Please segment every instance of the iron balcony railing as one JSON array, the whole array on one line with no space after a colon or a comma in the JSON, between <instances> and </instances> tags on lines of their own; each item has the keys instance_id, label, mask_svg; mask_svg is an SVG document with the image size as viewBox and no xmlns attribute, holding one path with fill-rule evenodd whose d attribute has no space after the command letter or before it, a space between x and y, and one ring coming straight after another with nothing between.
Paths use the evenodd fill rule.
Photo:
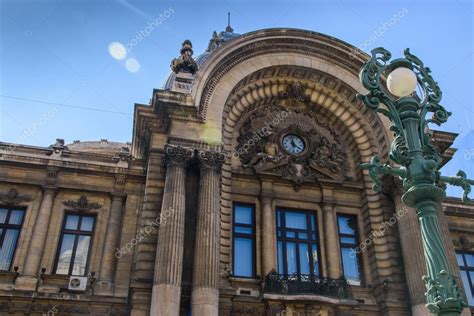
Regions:
<instances>
[{"instance_id":1,"label":"iron balcony railing","mask_svg":"<svg viewBox=\"0 0 474 316\"><path fill-rule=\"evenodd\" d=\"M275 272L271 272L265 277L264 292L270 294L282 294L287 295L304 294L328 296L333 297L347 299L351 298L351 294L349 288L349 284L345 278L335 279L327 278L311 275L300 274L286 275L279 274Z\"/></svg>"}]
</instances>

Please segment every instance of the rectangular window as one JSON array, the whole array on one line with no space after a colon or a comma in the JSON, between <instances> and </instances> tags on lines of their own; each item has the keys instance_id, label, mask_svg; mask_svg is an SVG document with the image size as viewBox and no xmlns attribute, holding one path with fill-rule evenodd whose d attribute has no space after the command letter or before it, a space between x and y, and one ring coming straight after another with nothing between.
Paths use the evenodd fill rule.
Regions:
<instances>
[{"instance_id":1,"label":"rectangular window","mask_svg":"<svg viewBox=\"0 0 474 316\"><path fill-rule=\"evenodd\" d=\"M0 207L0 271L9 271L13 260L16 249L17 243L20 233L22 227L25 210L24 209L20 209L4 207Z\"/></svg>"},{"instance_id":2,"label":"rectangular window","mask_svg":"<svg viewBox=\"0 0 474 316\"><path fill-rule=\"evenodd\" d=\"M338 220L339 239L341 251L341 256L344 276L350 284L357 285L361 285L360 261L360 257L356 250L358 246L357 217L352 215L338 214L337 218Z\"/></svg>"},{"instance_id":3,"label":"rectangular window","mask_svg":"<svg viewBox=\"0 0 474 316\"><path fill-rule=\"evenodd\" d=\"M238 203L234 204L233 221L233 275L239 277L244 277L251 278L255 277L255 217L254 206L252 205Z\"/></svg>"},{"instance_id":4,"label":"rectangular window","mask_svg":"<svg viewBox=\"0 0 474 316\"><path fill-rule=\"evenodd\" d=\"M294 274L303 275L314 275L318 276L320 271L319 262L319 257L318 236L315 216L315 212L305 211L299 211L280 208L277 211L277 232L278 270L279 274L290 275Z\"/></svg>"},{"instance_id":5,"label":"rectangular window","mask_svg":"<svg viewBox=\"0 0 474 316\"><path fill-rule=\"evenodd\" d=\"M459 266L465 292L468 302L469 306L474 306L474 253L466 252L461 252L457 251L456 254L457 261Z\"/></svg>"},{"instance_id":6,"label":"rectangular window","mask_svg":"<svg viewBox=\"0 0 474 316\"><path fill-rule=\"evenodd\" d=\"M59 246L55 268L55 274L82 276L86 276L86 272L89 255L95 222L95 217L90 215L66 214L63 225Z\"/></svg>"}]
</instances>

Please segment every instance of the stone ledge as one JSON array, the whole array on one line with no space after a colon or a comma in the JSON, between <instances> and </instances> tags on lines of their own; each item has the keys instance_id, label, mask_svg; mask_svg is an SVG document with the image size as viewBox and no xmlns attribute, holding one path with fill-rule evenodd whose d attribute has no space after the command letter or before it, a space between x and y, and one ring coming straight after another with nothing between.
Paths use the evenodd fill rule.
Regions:
<instances>
[{"instance_id":1,"label":"stone ledge","mask_svg":"<svg viewBox=\"0 0 474 316\"><path fill-rule=\"evenodd\" d=\"M263 295L263 298L267 300L282 301L287 301L291 302L296 301L304 301L319 302L332 304L340 306L358 306L361 304L357 300L351 299L342 299L324 296L318 295L308 295L304 294L298 295L291 295L273 294L269 294L267 293Z\"/></svg>"}]
</instances>

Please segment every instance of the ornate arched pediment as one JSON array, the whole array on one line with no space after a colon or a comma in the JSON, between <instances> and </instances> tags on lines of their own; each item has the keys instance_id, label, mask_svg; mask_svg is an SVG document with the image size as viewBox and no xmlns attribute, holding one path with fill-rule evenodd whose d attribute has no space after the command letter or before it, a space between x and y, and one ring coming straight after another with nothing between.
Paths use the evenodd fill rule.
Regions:
<instances>
[{"instance_id":1,"label":"ornate arched pediment","mask_svg":"<svg viewBox=\"0 0 474 316\"><path fill-rule=\"evenodd\" d=\"M314 106L301 92L301 86L298 82L289 86L287 92L281 93L280 100L270 105L263 105L251 110L243 116L234 156L238 157L243 168L252 168L256 173L277 176L291 181L297 189L303 182L315 182L323 179L341 182L345 180L349 169L348 159L344 144L334 127L314 111ZM285 142L289 134L292 139ZM299 145L295 144L295 140Z\"/></svg>"}]
</instances>

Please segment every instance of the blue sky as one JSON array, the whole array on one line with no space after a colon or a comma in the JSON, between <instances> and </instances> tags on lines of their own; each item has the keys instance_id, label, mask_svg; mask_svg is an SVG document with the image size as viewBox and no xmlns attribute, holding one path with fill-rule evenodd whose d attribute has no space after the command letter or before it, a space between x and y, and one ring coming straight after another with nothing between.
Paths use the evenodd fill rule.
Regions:
<instances>
[{"instance_id":1,"label":"blue sky","mask_svg":"<svg viewBox=\"0 0 474 316\"><path fill-rule=\"evenodd\" d=\"M198 1L75 0L65 1L49 1L1 0L0 13L0 141L46 146L52 144L56 138L64 138L68 144L74 140L96 140L104 138L116 141L131 141L133 103L148 103L153 88L160 88L168 74L171 59L178 56L183 39L191 39L196 55L205 50L212 32L223 30L227 22L227 11L232 13L232 26L236 32L243 33L263 28L290 27L306 29L331 35L368 51L374 47L383 46L392 51L394 56L401 55L406 46L431 68L444 93L442 103L454 114L442 129L461 134L458 142L462 147L448 169L462 168L474 171L474 129L473 48L474 11L473 2L469 0L442 0L373 1L338 0L324 1L273 0L269 1L242 0ZM129 43L152 22L161 17L160 23L146 36L141 38L123 60L114 59L109 52L109 45L114 42ZM402 18L366 46L369 37L396 14L405 11Z\"/></svg>"}]
</instances>

